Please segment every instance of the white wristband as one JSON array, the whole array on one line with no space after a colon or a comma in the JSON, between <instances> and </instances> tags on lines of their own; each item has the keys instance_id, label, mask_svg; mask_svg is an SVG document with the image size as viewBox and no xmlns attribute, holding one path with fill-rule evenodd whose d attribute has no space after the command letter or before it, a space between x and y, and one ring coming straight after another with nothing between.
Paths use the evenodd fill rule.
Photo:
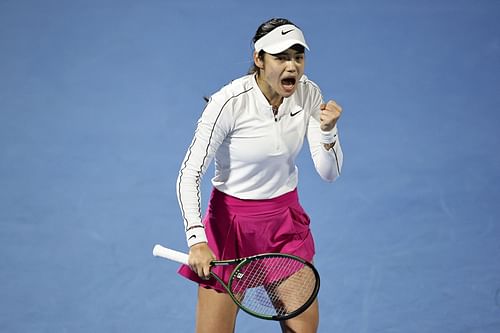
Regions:
<instances>
[{"instance_id":1,"label":"white wristband","mask_svg":"<svg viewBox=\"0 0 500 333\"><path fill-rule=\"evenodd\" d=\"M207 242L207 238L203 226L197 226L186 231L186 238L188 246L189 247L190 247L195 244L203 242Z\"/></svg>"},{"instance_id":2,"label":"white wristband","mask_svg":"<svg viewBox=\"0 0 500 333\"><path fill-rule=\"evenodd\" d=\"M336 139L337 134L333 131L322 131L321 129L321 135L320 142L323 143L333 143Z\"/></svg>"}]
</instances>

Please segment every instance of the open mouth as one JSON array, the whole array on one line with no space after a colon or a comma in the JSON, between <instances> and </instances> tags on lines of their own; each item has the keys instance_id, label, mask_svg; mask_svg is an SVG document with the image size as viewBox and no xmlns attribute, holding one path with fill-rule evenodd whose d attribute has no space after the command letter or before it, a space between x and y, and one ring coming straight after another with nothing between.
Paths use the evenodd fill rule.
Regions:
<instances>
[{"instance_id":1,"label":"open mouth","mask_svg":"<svg viewBox=\"0 0 500 333\"><path fill-rule=\"evenodd\" d=\"M281 83L283 87L287 90L293 90L294 87L296 83L296 79L291 77L289 78L285 78L281 80Z\"/></svg>"}]
</instances>

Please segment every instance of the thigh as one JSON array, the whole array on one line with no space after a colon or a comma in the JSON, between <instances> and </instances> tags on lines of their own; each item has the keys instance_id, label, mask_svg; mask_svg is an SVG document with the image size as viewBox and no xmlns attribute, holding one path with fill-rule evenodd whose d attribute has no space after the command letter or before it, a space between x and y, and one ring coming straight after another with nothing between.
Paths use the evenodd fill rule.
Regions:
<instances>
[{"instance_id":1,"label":"thigh","mask_svg":"<svg viewBox=\"0 0 500 333\"><path fill-rule=\"evenodd\" d=\"M233 333L235 325L238 308L227 293L219 293L214 290L201 287L198 288L198 298L196 318L196 333Z\"/></svg>"},{"instance_id":2,"label":"thigh","mask_svg":"<svg viewBox=\"0 0 500 333\"><path fill-rule=\"evenodd\" d=\"M281 328L283 333L316 333L318 328L319 322L319 314L318 303L317 298L307 310L298 316L288 320L280 322Z\"/></svg>"}]
</instances>

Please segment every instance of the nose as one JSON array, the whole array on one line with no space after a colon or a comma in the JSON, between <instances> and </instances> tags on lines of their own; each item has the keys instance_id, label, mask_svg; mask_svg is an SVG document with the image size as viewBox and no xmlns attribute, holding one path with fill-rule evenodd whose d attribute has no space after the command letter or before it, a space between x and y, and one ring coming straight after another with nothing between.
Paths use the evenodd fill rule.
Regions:
<instances>
[{"instance_id":1,"label":"nose","mask_svg":"<svg viewBox=\"0 0 500 333\"><path fill-rule=\"evenodd\" d=\"M286 64L286 71L289 72L293 73L297 72L297 65L294 59L290 59L292 60L288 60Z\"/></svg>"}]
</instances>

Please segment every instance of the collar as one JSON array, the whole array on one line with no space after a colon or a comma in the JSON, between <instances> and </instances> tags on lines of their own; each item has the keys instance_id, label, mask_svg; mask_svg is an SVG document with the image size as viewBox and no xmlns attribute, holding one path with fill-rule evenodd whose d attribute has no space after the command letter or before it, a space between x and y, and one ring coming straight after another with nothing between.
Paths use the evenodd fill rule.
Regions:
<instances>
[{"instance_id":1,"label":"collar","mask_svg":"<svg viewBox=\"0 0 500 333\"><path fill-rule=\"evenodd\" d=\"M264 110L262 111L268 112L268 110L272 110L272 107L258 85L256 77L258 73L254 73L256 74L251 75L251 83L253 88L252 90L259 110ZM279 107L278 111L278 115L286 114L297 111L303 109L303 106L298 104L297 91L295 91L294 94L289 97L283 99L283 101ZM298 82L299 86L296 88L300 90L300 85L302 82L302 78Z\"/></svg>"}]
</instances>

